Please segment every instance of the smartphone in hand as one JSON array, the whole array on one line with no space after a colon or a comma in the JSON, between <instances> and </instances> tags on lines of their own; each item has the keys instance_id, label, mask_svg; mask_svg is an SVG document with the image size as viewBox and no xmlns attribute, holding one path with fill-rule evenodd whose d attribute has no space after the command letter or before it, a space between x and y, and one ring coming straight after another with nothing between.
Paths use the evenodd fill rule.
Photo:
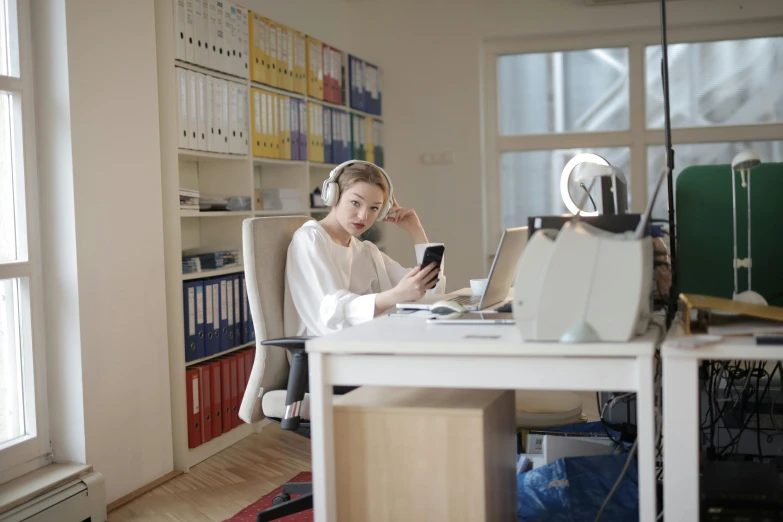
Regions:
<instances>
[{"instance_id":1,"label":"smartphone in hand","mask_svg":"<svg viewBox=\"0 0 783 522\"><path fill-rule=\"evenodd\" d=\"M427 289L431 289L436 285L439 280L438 273L439 273L441 264L445 250L445 245L428 246L423 254L421 266L423 270L431 264L435 262L436 268L432 270L435 275L426 285Z\"/></svg>"}]
</instances>

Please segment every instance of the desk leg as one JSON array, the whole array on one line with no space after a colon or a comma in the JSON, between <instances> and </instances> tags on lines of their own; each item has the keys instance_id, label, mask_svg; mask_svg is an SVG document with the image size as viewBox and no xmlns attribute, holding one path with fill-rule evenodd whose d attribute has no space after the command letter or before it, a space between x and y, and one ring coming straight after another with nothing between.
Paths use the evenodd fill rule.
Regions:
<instances>
[{"instance_id":1,"label":"desk leg","mask_svg":"<svg viewBox=\"0 0 783 522\"><path fill-rule=\"evenodd\" d=\"M313 474L313 501L315 522L337 522L336 501L333 412L333 396L331 384L325 384L323 362L326 355L319 353L309 353L311 437L312 466Z\"/></svg>"},{"instance_id":2,"label":"desk leg","mask_svg":"<svg viewBox=\"0 0 783 522\"><path fill-rule=\"evenodd\" d=\"M663 357L663 397L664 417L663 421L664 493L664 517L667 522L690 522L699 520L700 481L699 476L699 419L698 360L689 358Z\"/></svg>"},{"instance_id":3,"label":"desk leg","mask_svg":"<svg viewBox=\"0 0 783 522\"><path fill-rule=\"evenodd\" d=\"M643 522L654 522L656 518L656 498L655 441L654 384L653 380L654 364L653 357L638 357L638 368L637 415L638 458L639 490L639 520Z\"/></svg>"}]
</instances>

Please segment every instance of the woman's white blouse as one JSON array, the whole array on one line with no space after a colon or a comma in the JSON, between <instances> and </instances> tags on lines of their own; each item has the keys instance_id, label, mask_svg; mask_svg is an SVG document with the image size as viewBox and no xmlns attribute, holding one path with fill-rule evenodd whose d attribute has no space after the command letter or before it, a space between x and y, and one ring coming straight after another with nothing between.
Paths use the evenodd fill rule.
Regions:
<instances>
[{"instance_id":1,"label":"woman's white blouse","mask_svg":"<svg viewBox=\"0 0 783 522\"><path fill-rule=\"evenodd\" d=\"M310 220L295 232L287 253L285 303L284 316L286 336L319 336L370 320L375 316L375 299L377 294L395 287L411 269L405 268L382 252L373 243L352 238L349 246L345 247L333 242L327 231L315 220ZM439 283L429 293L445 293L445 276L441 274ZM420 259L427 244L415 245L417 258Z\"/></svg>"}]
</instances>

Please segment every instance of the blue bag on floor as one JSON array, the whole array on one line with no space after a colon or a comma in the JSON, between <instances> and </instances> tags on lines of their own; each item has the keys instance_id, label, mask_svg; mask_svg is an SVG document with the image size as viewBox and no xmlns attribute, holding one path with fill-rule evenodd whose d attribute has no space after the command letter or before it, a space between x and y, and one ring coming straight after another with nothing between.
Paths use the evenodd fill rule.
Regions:
<instances>
[{"instance_id":1,"label":"blue bag on floor","mask_svg":"<svg viewBox=\"0 0 783 522\"><path fill-rule=\"evenodd\" d=\"M626 462L628 453L614 455L562 458L518 476L518 521L523 522L592 522ZM601 516L602 522L624 522L630 520L638 520L638 474L637 461L634 456L624 477Z\"/></svg>"}]
</instances>

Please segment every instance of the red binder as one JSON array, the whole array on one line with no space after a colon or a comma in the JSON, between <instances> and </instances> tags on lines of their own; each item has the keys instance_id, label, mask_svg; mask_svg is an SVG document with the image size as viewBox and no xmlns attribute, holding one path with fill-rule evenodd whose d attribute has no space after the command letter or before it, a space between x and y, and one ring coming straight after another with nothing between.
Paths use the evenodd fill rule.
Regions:
<instances>
[{"instance_id":1,"label":"red binder","mask_svg":"<svg viewBox=\"0 0 783 522\"><path fill-rule=\"evenodd\" d=\"M249 384L249 380L253 365L255 353L255 348L252 348L244 352L245 358L245 390Z\"/></svg>"},{"instance_id":2,"label":"red binder","mask_svg":"<svg viewBox=\"0 0 783 522\"><path fill-rule=\"evenodd\" d=\"M201 414L201 420L203 439L204 444L213 438L212 429L212 398L211 373L209 365L201 365L197 367L200 373L201 393L202 397Z\"/></svg>"},{"instance_id":3,"label":"red binder","mask_svg":"<svg viewBox=\"0 0 783 522\"><path fill-rule=\"evenodd\" d=\"M237 425L245 423L239 418L238 413L243 399L246 386L246 363L245 352L242 351L237 353L236 357L237 361L237 386L238 390L237 403L237 414L235 418Z\"/></svg>"},{"instance_id":4,"label":"red binder","mask_svg":"<svg viewBox=\"0 0 783 522\"><path fill-rule=\"evenodd\" d=\"M221 389L222 421L222 432L226 433L232 429L232 422L231 391L231 385L230 358L226 357L220 359L221 371Z\"/></svg>"},{"instance_id":5,"label":"red binder","mask_svg":"<svg viewBox=\"0 0 783 522\"><path fill-rule=\"evenodd\" d=\"M194 448L202 444L201 417L201 413L200 381L198 368L186 369L186 395L187 411L188 433L188 448Z\"/></svg>"},{"instance_id":6,"label":"red binder","mask_svg":"<svg viewBox=\"0 0 783 522\"><path fill-rule=\"evenodd\" d=\"M238 411L238 379L237 356L233 355L229 357L230 365L230 399L231 409L230 422L232 428L239 426Z\"/></svg>"},{"instance_id":7,"label":"red binder","mask_svg":"<svg viewBox=\"0 0 783 522\"><path fill-rule=\"evenodd\" d=\"M220 361L213 361L209 366L211 377L211 386L212 392L211 396L212 404L212 416L211 420L212 424L212 437L215 438L219 436L223 433L222 417L221 413L222 409L221 396L222 387L221 386L221 365Z\"/></svg>"}]
</instances>

